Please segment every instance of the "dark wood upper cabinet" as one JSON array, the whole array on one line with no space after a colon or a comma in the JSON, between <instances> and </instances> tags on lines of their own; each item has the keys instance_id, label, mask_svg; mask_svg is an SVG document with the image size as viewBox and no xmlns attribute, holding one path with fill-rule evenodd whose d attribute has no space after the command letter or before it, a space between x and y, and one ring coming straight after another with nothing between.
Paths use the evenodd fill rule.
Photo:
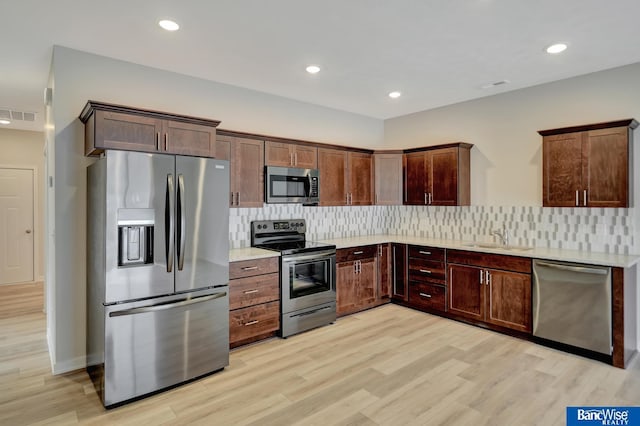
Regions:
<instances>
[{"instance_id":1,"label":"dark wood upper cabinet","mask_svg":"<svg viewBox=\"0 0 640 426\"><path fill-rule=\"evenodd\" d=\"M372 155L367 153L353 152L345 150L336 149L318 148L318 165L320 176L320 205L327 206L334 205L371 205L373 201L373 172Z\"/></svg>"},{"instance_id":2,"label":"dark wood upper cabinet","mask_svg":"<svg viewBox=\"0 0 640 426\"><path fill-rule=\"evenodd\" d=\"M638 124L634 119L558 129L539 131L543 138L543 206L550 207L629 207L629 178L631 145L633 138L633 130Z\"/></svg>"},{"instance_id":3,"label":"dark wood upper cabinet","mask_svg":"<svg viewBox=\"0 0 640 426\"><path fill-rule=\"evenodd\" d=\"M371 154L355 152L348 152L349 192L349 205L373 205L373 166Z\"/></svg>"},{"instance_id":4,"label":"dark wood upper cabinet","mask_svg":"<svg viewBox=\"0 0 640 426\"><path fill-rule=\"evenodd\" d=\"M473 145L464 143L459 143L430 149L412 150L404 155L404 204L411 205L432 205L453 206L470 204L470 150Z\"/></svg>"},{"instance_id":5,"label":"dark wood upper cabinet","mask_svg":"<svg viewBox=\"0 0 640 426\"><path fill-rule=\"evenodd\" d=\"M374 153L373 157L374 165L374 204L379 205L402 205L403 190L402 189L403 183L402 179L403 159L402 153L382 154L384 153Z\"/></svg>"},{"instance_id":6,"label":"dark wood upper cabinet","mask_svg":"<svg viewBox=\"0 0 640 426\"><path fill-rule=\"evenodd\" d=\"M85 155L98 155L106 149L110 149L165 153L204 157L215 157L216 131L219 121L205 119L155 111L144 110L111 104L89 101L84 108L79 118L85 125Z\"/></svg>"},{"instance_id":7,"label":"dark wood upper cabinet","mask_svg":"<svg viewBox=\"0 0 640 426\"><path fill-rule=\"evenodd\" d=\"M270 141L265 141L265 164L268 166L293 167L298 168L317 169L318 165L317 157L318 155L318 147L289 143L285 143Z\"/></svg>"},{"instance_id":8,"label":"dark wood upper cabinet","mask_svg":"<svg viewBox=\"0 0 640 426\"><path fill-rule=\"evenodd\" d=\"M318 148L318 159L320 186L320 205L324 206L347 205L347 151L332 149Z\"/></svg>"},{"instance_id":9,"label":"dark wood upper cabinet","mask_svg":"<svg viewBox=\"0 0 640 426\"><path fill-rule=\"evenodd\" d=\"M231 207L262 207L264 202L264 142L260 140L218 135L216 146L217 158L230 160L230 190L229 201Z\"/></svg>"}]
</instances>

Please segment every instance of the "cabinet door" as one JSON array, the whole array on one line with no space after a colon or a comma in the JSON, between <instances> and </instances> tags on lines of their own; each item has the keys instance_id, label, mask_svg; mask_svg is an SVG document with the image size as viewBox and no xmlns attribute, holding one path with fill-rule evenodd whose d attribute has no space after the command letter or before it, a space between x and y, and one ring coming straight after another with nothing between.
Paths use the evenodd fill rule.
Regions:
<instances>
[{"instance_id":1,"label":"cabinet door","mask_svg":"<svg viewBox=\"0 0 640 426\"><path fill-rule=\"evenodd\" d=\"M235 182L235 166L231 160L232 155L232 151L233 139L232 137L218 135L216 138L216 158L223 160L226 160L230 162L230 177L229 200L229 205L232 206L235 200L234 196Z\"/></svg>"},{"instance_id":2,"label":"cabinet door","mask_svg":"<svg viewBox=\"0 0 640 426\"><path fill-rule=\"evenodd\" d=\"M216 131L215 127L201 125L197 124L166 120L163 125L163 133L161 141L161 150L171 154L184 155L203 157L215 157L215 151Z\"/></svg>"},{"instance_id":3,"label":"cabinet door","mask_svg":"<svg viewBox=\"0 0 640 426\"><path fill-rule=\"evenodd\" d=\"M355 311L357 303L357 290L355 279L355 261L336 263L336 312L338 316Z\"/></svg>"},{"instance_id":4,"label":"cabinet door","mask_svg":"<svg viewBox=\"0 0 640 426\"><path fill-rule=\"evenodd\" d=\"M531 292L531 276L527 274L493 270L489 270L490 277L488 286L486 286L489 293L488 303L486 313L486 322L509 328L526 332L531 332L532 328L531 309L532 309Z\"/></svg>"},{"instance_id":5,"label":"cabinet door","mask_svg":"<svg viewBox=\"0 0 640 426\"><path fill-rule=\"evenodd\" d=\"M583 133L577 132L543 137L543 207L572 207L582 203L579 193L582 189L582 143Z\"/></svg>"},{"instance_id":6,"label":"cabinet door","mask_svg":"<svg viewBox=\"0 0 640 426\"><path fill-rule=\"evenodd\" d=\"M584 199L580 200L582 206L586 197L586 205L590 207L628 207L629 162L628 153L628 127L623 127L586 131L586 136L583 140L583 167L582 172L583 182L582 191L587 191L578 195Z\"/></svg>"},{"instance_id":7,"label":"cabinet door","mask_svg":"<svg viewBox=\"0 0 640 426\"><path fill-rule=\"evenodd\" d=\"M361 310L369 307L376 302L377 296L378 281L377 278L377 258L370 258L361 260L357 269L356 277L357 283L357 305Z\"/></svg>"},{"instance_id":8,"label":"cabinet door","mask_svg":"<svg viewBox=\"0 0 640 426\"><path fill-rule=\"evenodd\" d=\"M369 205L373 204L372 189L373 179L372 154L349 152L348 157L349 191L350 195L350 205Z\"/></svg>"},{"instance_id":9,"label":"cabinet door","mask_svg":"<svg viewBox=\"0 0 640 426\"><path fill-rule=\"evenodd\" d=\"M264 142L259 140L240 138L234 138L232 150L232 171L235 175L234 186L232 189L234 201L232 207L262 207L264 200Z\"/></svg>"},{"instance_id":10,"label":"cabinet door","mask_svg":"<svg viewBox=\"0 0 640 426\"><path fill-rule=\"evenodd\" d=\"M318 148L316 147L300 145L294 145L294 165L299 168L314 169L318 169L317 160Z\"/></svg>"},{"instance_id":11,"label":"cabinet door","mask_svg":"<svg viewBox=\"0 0 640 426\"><path fill-rule=\"evenodd\" d=\"M402 205L402 154L373 154L374 168L374 188L375 192L374 201L375 205Z\"/></svg>"},{"instance_id":12,"label":"cabinet door","mask_svg":"<svg viewBox=\"0 0 640 426\"><path fill-rule=\"evenodd\" d=\"M427 169L428 177L427 188L427 192L431 194L430 201L430 205L453 206L458 205L458 148L447 148L428 152Z\"/></svg>"},{"instance_id":13,"label":"cabinet door","mask_svg":"<svg viewBox=\"0 0 640 426\"><path fill-rule=\"evenodd\" d=\"M320 205L326 206L337 205L346 205L347 187L346 173L347 169L347 152L341 150L318 148L318 161L320 186L319 190L320 194Z\"/></svg>"},{"instance_id":14,"label":"cabinet door","mask_svg":"<svg viewBox=\"0 0 640 426\"><path fill-rule=\"evenodd\" d=\"M390 244L380 244L378 247L378 265L379 299L388 299L391 295L391 276L390 272L391 268L389 252L390 252Z\"/></svg>"},{"instance_id":15,"label":"cabinet door","mask_svg":"<svg viewBox=\"0 0 640 426\"><path fill-rule=\"evenodd\" d=\"M407 287L407 246L403 244L398 244L394 243L391 245L392 249L392 298L398 300L403 301L407 301L408 296Z\"/></svg>"},{"instance_id":16,"label":"cabinet door","mask_svg":"<svg viewBox=\"0 0 640 426\"><path fill-rule=\"evenodd\" d=\"M478 320L484 320L484 305L485 293L484 276L481 283L481 274L484 274L484 270L475 267L450 264L448 267L448 284L449 306L449 312L473 319Z\"/></svg>"},{"instance_id":17,"label":"cabinet door","mask_svg":"<svg viewBox=\"0 0 640 426\"><path fill-rule=\"evenodd\" d=\"M404 204L409 205L423 205L427 204L425 183L427 179L426 157L426 153L422 152L405 154L404 175Z\"/></svg>"},{"instance_id":18,"label":"cabinet door","mask_svg":"<svg viewBox=\"0 0 640 426\"><path fill-rule=\"evenodd\" d=\"M146 117L141 115L111 112L99 110L95 112L95 135L94 144L96 148L109 149L141 151L146 152L156 152L158 148L159 139L162 132L162 120L150 117Z\"/></svg>"},{"instance_id":19,"label":"cabinet door","mask_svg":"<svg viewBox=\"0 0 640 426\"><path fill-rule=\"evenodd\" d=\"M293 167L293 152L291 144L269 141L265 141L265 164L268 166Z\"/></svg>"}]
</instances>

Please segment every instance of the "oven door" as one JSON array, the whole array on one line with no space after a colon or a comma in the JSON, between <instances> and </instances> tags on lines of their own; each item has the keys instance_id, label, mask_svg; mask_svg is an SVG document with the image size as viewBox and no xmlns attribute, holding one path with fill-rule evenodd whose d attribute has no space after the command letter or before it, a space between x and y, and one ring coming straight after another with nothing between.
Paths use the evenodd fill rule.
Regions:
<instances>
[{"instance_id":1,"label":"oven door","mask_svg":"<svg viewBox=\"0 0 640 426\"><path fill-rule=\"evenodd\" d=\"M336 298L335 284L336 270L336 258L335 250L282 256L281 281L282 307L282 313L288 313L330 302L335 302Z\"/></svg>"}]
</instances>

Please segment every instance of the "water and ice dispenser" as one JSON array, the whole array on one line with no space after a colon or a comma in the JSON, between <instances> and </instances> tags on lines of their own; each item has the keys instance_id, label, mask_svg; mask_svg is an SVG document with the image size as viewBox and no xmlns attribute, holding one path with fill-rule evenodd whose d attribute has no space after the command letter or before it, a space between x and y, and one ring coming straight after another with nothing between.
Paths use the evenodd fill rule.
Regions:
<instances>
[{"instance_id":1,"label":"water and ice dispenser","mask_svg":"<svg viewBox=\"0 0 640 426\"><path fill-rule=\"evenodd\" d=\"M153 210L143 209L121 209L118 213L118 266L135 266L153 263L154 231L154 225Z\"/></svg>"}]
</instances>

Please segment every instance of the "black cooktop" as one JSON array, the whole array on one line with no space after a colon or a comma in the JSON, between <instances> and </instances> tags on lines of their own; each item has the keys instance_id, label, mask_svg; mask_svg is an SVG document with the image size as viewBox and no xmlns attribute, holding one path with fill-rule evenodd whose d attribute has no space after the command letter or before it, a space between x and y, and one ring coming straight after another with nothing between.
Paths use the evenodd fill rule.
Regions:
<instances>
[{"instance_id":1,"label":"black cooktop","mask_svg":"<svg viewBox=\"0 0 640 426\"><path fill-rule=\"evenodd\" d=\"M275 242L267 244L257 245L255 247L271 250L278 251L284 254L291 254L327 250L336 249L335 245L310 241L290 241L288 242Z\"/></svg>"},{"instance_id":2,"label":"black cooktop","mask_svg":"<svg viewBox=\"0 0 640 426\"><path fill-rule=\"evenodd\" d=\"M277 221L253 221L251 225L251 245L255 247L277 251L284 255L327 250L335 250L336 246L331 244L321 243L306 240L306 221L303 219L286 219Z\"/></svg>"}]
</instances>

